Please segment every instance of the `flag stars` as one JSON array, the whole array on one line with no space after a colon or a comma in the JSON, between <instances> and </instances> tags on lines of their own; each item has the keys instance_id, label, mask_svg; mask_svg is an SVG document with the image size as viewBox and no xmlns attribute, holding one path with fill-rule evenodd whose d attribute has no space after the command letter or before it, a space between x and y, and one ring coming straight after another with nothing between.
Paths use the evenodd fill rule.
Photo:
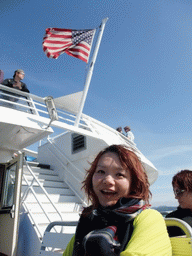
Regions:
<instances>
[{"instance_id":1,"label":"flag stars","mask_svg":"<svg viewBox=\"0 0 192 256\"><path fill-rule=\"evenodd\" d=\"M77 30L65 29L53 28L49 28L47 29L46 30L46 34L43 39L43 50L47 56L48 58L52 58L57 59L61 54L65 52L69 55L80 59L86 62L88 62L89 56L94 35L95 31L95 29L91 30Z\"/></svg>"},{"instance_id":2,"label":"flag stars","mask_svg":"<svg viewBox=\"0 0 192 256\"><path fill-rule=\"evenodd\" d=\"M72 40L74 45L75 45L83 41L84 41L90 45L91 45L93 35L94 31L95 30L85 31L87 30L83 30L79 31L72 31Z\"/></svg>"}]
</instances>

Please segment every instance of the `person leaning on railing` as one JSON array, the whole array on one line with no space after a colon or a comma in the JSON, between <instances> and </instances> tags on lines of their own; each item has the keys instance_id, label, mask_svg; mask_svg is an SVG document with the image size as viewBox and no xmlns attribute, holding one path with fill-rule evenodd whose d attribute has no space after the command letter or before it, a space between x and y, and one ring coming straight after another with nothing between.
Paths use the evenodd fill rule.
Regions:
<instances>
[{"instance_id":1,"label":"person leaning on railing","mask_svg":"<svg viewBox=\"0 0 192 256\"><path fill-rule=\"evenodd\" d=\"M27 87L25 83L21 82L22 79L24 79L25 74L23 70L22 69L18 69L14 72L13 79L5 79L2 83L2 85L19 90L25 92L30 93L30 92ZM6 95L3 95L3 93L0 97L1 98L4 100L14 102L18 102L20 97L21 97L19 94L6 91L7 92L3 91ZM16 108L16 106L10 103L6 102L0 102L1 105L11 108ZM11 96L8 96L9 95Z\"/></svg>"},{"instance_id":2,"label":"person leaning on railing","mask_svg":"<svg viewBox=\"0 0 192 256\"><path fill-rule=\"evenodd\" d=\"M186 222L192 227L192 171L190 170L183 170L174 175L172 180L173 192L174 190L175 197L178 201L179 205L176 211L174 211L166 215L166 218L177 218L182 220ZM176 227L168 227L168 232L171 237L184 235L184 233L180 228Z\"/></svg>"},{"instance_id":3,"label":"person leaning on railing","mask_svg":"<svg viewBox=\"0 0 192 256\"><path fill-rule=\"evenodd\" d=\"M14 72L13 79L5 79L2 83L2 84L11 88L12 88L23 91L24 92L28 92L28 93L30 92L27 87L25 83L21 82L21 80L23 80L25 76L25 74L23 70L22 69L18 69Z\"/></svg>"}]
</instances>

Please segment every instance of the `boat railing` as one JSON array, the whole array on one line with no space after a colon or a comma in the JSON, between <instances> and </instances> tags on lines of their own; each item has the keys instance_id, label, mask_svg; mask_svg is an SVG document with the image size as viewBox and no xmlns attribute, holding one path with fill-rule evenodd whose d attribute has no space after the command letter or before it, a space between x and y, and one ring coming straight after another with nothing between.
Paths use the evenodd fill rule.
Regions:
<instances>
[{"instance_id":1,"label":"boat railing","mask_svg":"<svg viewBox=\"0 0 192 256\"><path fill-rule=\"evenodd\" d=\"M46 105L45 100L46 102L46 98L39 97L35 95L10 88L6 86L0 84L0 106L4 106L7 107L26 112L29 114L35 115L40 117L44 117L50 119L49 112ZM121 134L116 130L93 118L84 114L82 114L78 128L81 128L81 130L87 131L96 136L102 137L108 134L113 135L118 135L122 142L122 144L127 144L131 148L132 148L140 154L141 153L137 148L135 143L128 139L125 135ZM50 126L59 128L57 136L61 136L66 132L67 128L63 128L62 124L70 125L70 127L75 125L76 118L76 114L67 112L63 109L61 109L59 105L56 105L56 108L58 116L58 121L53 122Z\"/></svg>"},{"instance_id":2,"label":"boat railing","mask_svg":"<svg viewBox=\"0 0 192 256\"><path fill-rule=\"evenodd\" d=\"M0 106L2 106L14 109L42 117L50 118L48 110L45 101L46 98L39 97L35 95L11 88L8 87L0 84ZM63 122L70 125L74 125L75 123L76 115L68 112L57 107L57 111L60 123L61 122ZM88 126L81 120L79 127L88 129L89 130Z\"/></svg>"},{"instance_id":3,"label":"boat railing","mask_svg":"<svg viewBox=\"0 0 192 256\"><path fill-rule=\"evenodd\" d=\"M15 89L9 88L4 89L2 85L0 85L0 105L6 107L29 113L36 114L38 114L30 97L28 96L30 95L21 95L19 90L16 91Z\"/></svg>"},{"instance_id":4,"label":"boat railing","mask_svg":"<svg viewBox=\"0 0 192 256\"><path fill-rule=\"evenodd\" d=\"M87 114L82 114L82 119L88 126L90 130L95 132L95 133L99 135L103 135L106 136L103 134L107 133L112 135L119 136L121 140L122 144L126 144L127 146L131 148L136 152L139 154L137 155L142 155L142 154L138 149L134 141L132 141L125 136L124 134L120 133L116 130L109 126L91 117L86 115Z\"/></svg>"},{"instance_id":5,"label":"boat railing","mask_svg":"<svg viewBox=\"0 0 192 256\"><path fill-rule=\"evenodd\" d=\"M61 220L62 222L63 220L62 215L60 211L58 209L55 204L51 199L49 195L37 178L30 167L26 161L25 160L25 164L27 168L27 169L32 177L32 180L29 181L26 176L27 175L23 174L23 177L27 185L27 187L22 196L21 202L29 213L31 218L32 218L34 223L37 229L40 236L41 238L43 235L43 234L40 230L37 222L32 217L32 214L30 214L30 210L27 205L25 200L30 192L32 193L36 200L36 201L40 207L50 223L51 223L51 219L50 218L39 199L38 200L38 196L35 191L33 187L34 187L34 183L35 181L39 188L40 187L43 193L47 198L50 203L53 207Z\"/></svg>"},{"instance_id":6,"label":"boat railing","mask_svg":"<svg viewBox=\"0 0 192 256\"><path fill-rule=\"evenodd\" d=\"M118 136L121 140L122 144L126 144L127 145L134 150L139 154L142 154L137 148L135 143L127 138L124 134L120 134L119 132L107 125L87 115L83 114L82 114L79 127L90 132L95 135L101 138L103 137L106 138L106 135L111 135L110 137L111 139L111 136L115 135L115 137ZM57 135L53 137L53 135L51 138L52 140L57 139L62 136L67 132L65 130L65 132L58 134ZM64 120L65 121L62 117L59 116L60 120ZM74 114L74 121L76 117ZM57 110L58 112L59 113L63 113L61 112ZM74 122L71 123L74 124Z\"/></svg>"},{"instance_id":7,"label":"boat railing","mask_svg":"<svg viewBox=\"0 0 192 256\"><path fill-rule=\"evenodd\" d=\"M137 148L135 143L129 139L123 134L118 132L118 131L111 127L85 114L82 114L82 119L89 127L92 131L94 130L95 132L99 134L100 133L104 130L109 133L109 132L117 135L125 142L129 144L130 146L136 150ZM99 131L98 127L102 128L102 130L100 129Z\"/></svg>"}]
</instances>

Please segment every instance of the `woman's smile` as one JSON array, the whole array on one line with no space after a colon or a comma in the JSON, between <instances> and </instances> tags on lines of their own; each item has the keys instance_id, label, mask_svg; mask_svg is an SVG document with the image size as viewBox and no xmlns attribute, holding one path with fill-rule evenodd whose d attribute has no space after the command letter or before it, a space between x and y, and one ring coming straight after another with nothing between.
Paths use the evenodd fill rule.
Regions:
<instances>
[{"instance_id":1,"label":"woman's smile","mask_svg":"<svg viewBox=\"0 0 192 256\"><path fill-rule=\"evenodd\" d=\"M128 197L131 183L131 177L130 172L129 170L125 170L122 166L118 156L116 153L108 152L103 155L100 159L98 163L97 167L92 179L93 189L98 199L100 204L103 206L110 206L115 205L120 198L124 197Z\"/></svg>"}]
</instances>

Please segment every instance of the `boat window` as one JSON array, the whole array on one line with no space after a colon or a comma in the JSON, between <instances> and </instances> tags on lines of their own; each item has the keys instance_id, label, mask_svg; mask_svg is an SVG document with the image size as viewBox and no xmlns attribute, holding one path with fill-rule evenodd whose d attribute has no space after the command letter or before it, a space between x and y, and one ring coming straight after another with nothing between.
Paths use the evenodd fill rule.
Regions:
<instances>
[{"instance_id":1,"label":"boat window","mask_svg":"<svg viewBox=\"0 0 192 256\"><path fill-rule=\"evenodd\" d=\"M5 174L5 181L3 191L3 195L2 209L5 208L11 208L13 206L14 198L14 194L15 184L16 174L17 164L15 163L7 168Z\"/></svg>"},{"instance_id":2,"label":"boat window","mask_svg":"<svg viewBox=\"0 0 192 256\"><path fill-rule=\"evenodd\" d=\"M82 135L76 134L72 134L72 153L77 153L81 151L86 149L86 137Z\"/></svg>"}]
</instances>

